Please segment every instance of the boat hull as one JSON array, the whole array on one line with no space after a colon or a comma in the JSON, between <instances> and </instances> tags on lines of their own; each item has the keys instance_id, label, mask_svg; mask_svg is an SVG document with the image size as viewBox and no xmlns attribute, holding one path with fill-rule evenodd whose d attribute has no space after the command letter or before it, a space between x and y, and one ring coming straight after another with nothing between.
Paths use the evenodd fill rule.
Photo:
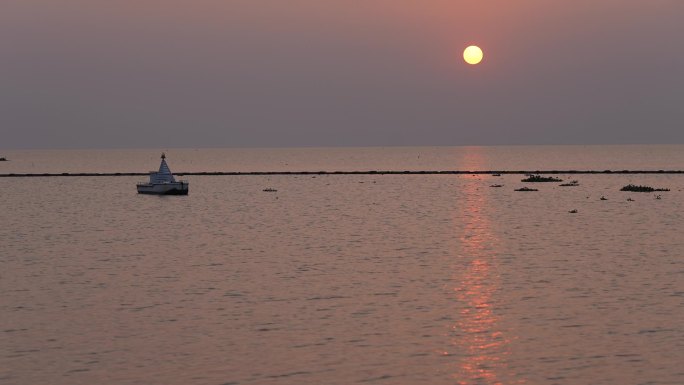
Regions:
<instances>
[{"instance_id":1,"label":"boat hull","mask_svg":"<svg viewBox=\"0 0 684 385\"><path fill-rule=\"evenodd\" d=\"M189 189L189 183L164 183L162 184L141 184L137 185L137 190L139 194L162 195L188 195Z\"/></svg>"}]
</instances>

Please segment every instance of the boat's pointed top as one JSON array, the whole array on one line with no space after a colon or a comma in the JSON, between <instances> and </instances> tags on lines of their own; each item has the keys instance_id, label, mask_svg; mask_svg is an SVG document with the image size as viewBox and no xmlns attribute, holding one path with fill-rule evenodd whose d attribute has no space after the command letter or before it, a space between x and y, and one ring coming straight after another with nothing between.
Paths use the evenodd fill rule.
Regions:
<instances>
[{"instance_id":1,"label":"boat's pointed top","mask_svg":"<svg viewBox=\"0 0 684 385\"><path fill-rule=\"evenodd\" d=\"M174 180L173 176L166 162L165 157L166 159L165 153L162 153L161 157L161 161L158 173L157 172L158 177L165 178L163 179L169 181L173 182Z\"/></svg>"},{"instance_id":2,"label":"boat's pointed top","mask_svg":"<svg viewBox=\"0 0 684 385\"><path fill-rule=\"evenodd\" d=\"M158 173L160 174L167 175L171 175L171 172L164 158L162 158Z\"/></svg>"}]
</instances>

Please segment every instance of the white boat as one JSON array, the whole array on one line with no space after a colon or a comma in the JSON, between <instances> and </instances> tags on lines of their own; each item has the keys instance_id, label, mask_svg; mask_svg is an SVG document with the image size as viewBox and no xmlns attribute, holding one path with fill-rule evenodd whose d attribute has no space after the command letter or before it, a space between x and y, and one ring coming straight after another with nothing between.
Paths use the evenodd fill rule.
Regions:
<instances>
[{"instance_id":1,"label":"white boat","mask_svg":"<svg viewBox=\"0 0 684 385\"><path fill-rule=\"evenodd\" d=\"M189 190L189 183L184 180L177 181L171 172L165 160L165 154L162 152L161 159L161 163L158 171L151 171L149 177L149 182L145 183L137 183L137 189L138 193L143 194L170 195L187 195Z\"/></svg>"}]
</instances>

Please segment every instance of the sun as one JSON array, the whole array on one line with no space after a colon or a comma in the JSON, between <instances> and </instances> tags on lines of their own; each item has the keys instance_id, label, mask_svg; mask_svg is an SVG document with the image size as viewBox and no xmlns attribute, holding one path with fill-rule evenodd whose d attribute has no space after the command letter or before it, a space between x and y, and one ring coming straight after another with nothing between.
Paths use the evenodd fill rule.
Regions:
<instances>
[{"instance_id":1,"label":"sun","mask_svg":"<svg viewBox=\"0 0 684 385\"><path fill-rule=\"evenodd\" d=\"M463 53L463 57L465 61L469 64L474 65L478 64L482 61L483 57L483 51L477 46L473 45L466 48Z\"/></svg>"}]
</instances>

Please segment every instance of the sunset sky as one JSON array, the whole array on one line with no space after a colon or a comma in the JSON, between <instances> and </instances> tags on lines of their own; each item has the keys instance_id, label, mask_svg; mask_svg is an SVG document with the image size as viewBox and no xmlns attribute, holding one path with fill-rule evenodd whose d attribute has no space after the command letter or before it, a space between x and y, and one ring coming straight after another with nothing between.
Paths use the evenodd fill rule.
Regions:
<instances>
[{"instance_id":1,"label":"sunset sky","mask_svg":"<svg viewBox=\"0 0 684 385\"><path fill-rule=\"evenodd\" d=\"M684 143L684 0L489 0L192 0L3 0L0 4L0 148L201 147L560 144ZM474 67L463 62L463 49L473 43L484 50L485 60Z\"/></svg>"}]
</instances>

